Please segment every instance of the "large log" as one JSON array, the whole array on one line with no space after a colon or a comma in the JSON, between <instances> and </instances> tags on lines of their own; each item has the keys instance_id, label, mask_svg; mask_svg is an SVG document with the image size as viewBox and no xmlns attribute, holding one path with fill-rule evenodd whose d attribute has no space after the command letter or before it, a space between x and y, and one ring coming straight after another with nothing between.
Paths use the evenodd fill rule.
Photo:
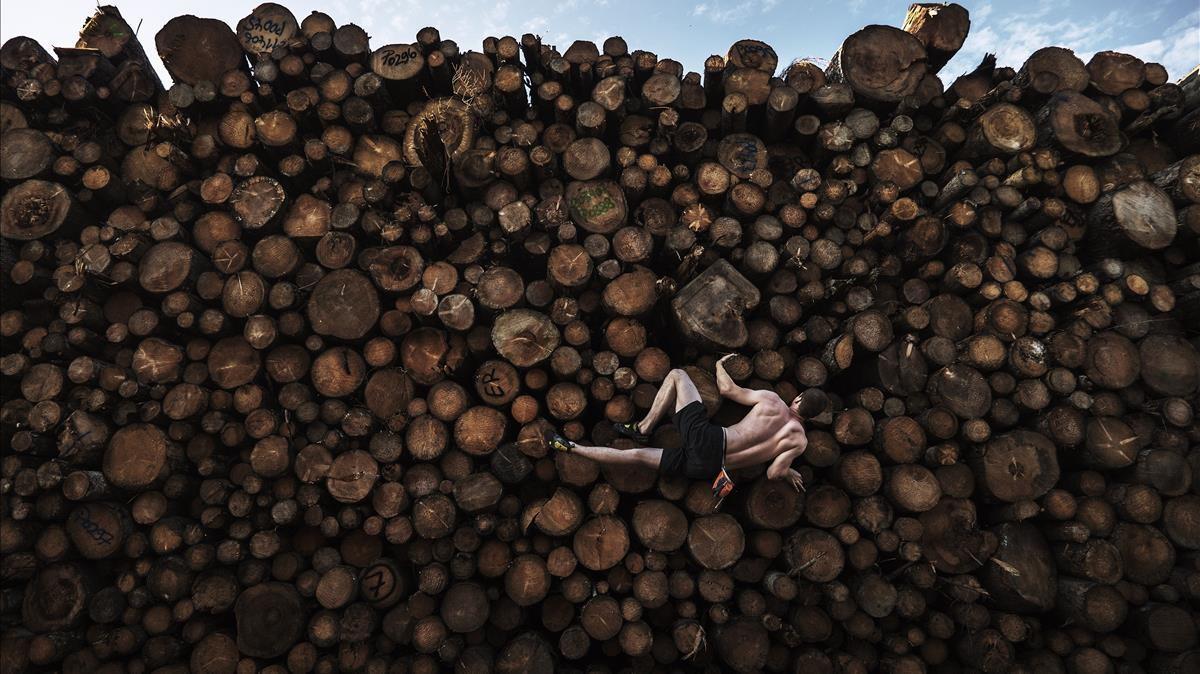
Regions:
<instances>
[{"instance_id":1,"label":"large log","mask_svg":"<svg viewBox=\"0 0 1200 674\"><path fill-rule=\"evenodd\" d=\"M937 4L910 4L902 29L917 37L926 47L929 71L936 73L952 59L962 46L970 29L969 12L958 3L941 3Z\"/></svg>"},{"instance_id":2,"label":"large log","mask_svg":"<svg viewBox=\"0 0 1200 674\"><path fill-rule=\"evenodd\" d=\"M742 318L744 313L755 308L760 303L760 292L746 278L723 259L706 269L681 290L672 300L673 315L680 330L686 338L711 348L729 350L743 347L749 338L748 330Z\"/></svg>"},{"instance_id":3,"label":"large log","mask_svg":"<svg viewBox=\"0 0 1200 674\"><path fill-rule=\"evenodd\" d=\"M155 46L168 71L176 81L191 85L207 82L211 85L218 84L225 72L244 66L245 59L236 36L227 24L217 19L204 19L189 15L172 18L155 36Z\"/></svg>"},{"instance_id":4,"label":"large log","mask_svg":"<svg viewBox=\"0 0 1200 674\"><path fill-rule=\"evenodd\" d=\"M848 84L857 96L867 100L893 104L915 93L928 68L926 51L922 42L911 34L890 26L872 25L858 31L846 39L831 60L825 74L829 82Z\"/></svg>"}]
</instances>

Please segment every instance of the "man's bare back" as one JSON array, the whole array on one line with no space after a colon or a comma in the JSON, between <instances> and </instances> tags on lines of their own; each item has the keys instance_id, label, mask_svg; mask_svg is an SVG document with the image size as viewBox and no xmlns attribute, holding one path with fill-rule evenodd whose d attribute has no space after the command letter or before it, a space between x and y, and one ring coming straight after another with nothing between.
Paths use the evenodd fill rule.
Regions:
<instances>
[{"instance_id":1,"label":"man's bare back","mask_svg":"<svg viewBox=\"0 0 1200 674\"><path fill-rule=\"evenodd\" d=\"M725 429L726 445L726 463L729 468L735 469L771 461L784 454L791 453L793 458L803 452L808 445L804 425L780 397L771 391L770 396L754 405L741 421Z\"/></svg>"},{"instance_id":2,"label":"man's bare back","mask_svg":"<svg viewBox=\"0 0 1200 674\"><path fill-rule=\"evenodd\" d=\"M767 472L768 479L786 479L798 489L803 489L803 482L799 473L791 468L791 462L806 450L808 443L803 423L804 415L810 415L824 407L824 402L797 396L789 405L774 391L739 387L726 372L724 364L731 354L718 361L716 368L718 391L722 396L752 408L739 423L725 429L726 447L726 467L734 469L770 462Z\"/></svg>"}]
</instances>

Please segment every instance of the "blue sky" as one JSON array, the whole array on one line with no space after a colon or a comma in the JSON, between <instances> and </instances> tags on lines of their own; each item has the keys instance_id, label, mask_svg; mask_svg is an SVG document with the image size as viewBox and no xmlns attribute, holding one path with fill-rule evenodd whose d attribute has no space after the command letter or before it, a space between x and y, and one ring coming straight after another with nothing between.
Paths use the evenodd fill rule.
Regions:
<instances>
[{"instance_id":1,"label":"blue sky","mask_svg":"<svg viewBox=\"0 0 1200 674\"><path fill-rule=\"evenodd\" d=\"M520 2L509 0L320 0L316 2L283 2L300 18L319 7L339 22L358 22L372 37L372 45L411 41L419 28L432 24L464 49L480 49L482 37L533 32L564 50L575 38L599 42L613 34L622 35L630 45L681 61L688 70L700 71L706 55L725 52L734 40L753 37L771 43L783 61L798 57L829 58L846 35L869 23L900 25L909 2L890 0L818 0L803 3L778 0L694 0L690 2L652 2L645 0L540 0ZM986 51L997 52L1000 64L1018 67L1035 48L1052 45L1071 47L1086 61L1096 50L1113 49L1165 64L1173 81L1200 63L1200 0L1015 0L962 1L972 14L972 30L963 51L941 71L944 81L973 68ZM55 0L51 3L7 0L0 1L0 38L26 33L46 46L72 46L79 26L96 5L96 0ZM133 27L141 20L140 37L154 60L153 35L171 16L192 12L234 24L256 4L252 1L210 0L202 3L134 0L115 3Z\"/></svg>"}]
</instances>

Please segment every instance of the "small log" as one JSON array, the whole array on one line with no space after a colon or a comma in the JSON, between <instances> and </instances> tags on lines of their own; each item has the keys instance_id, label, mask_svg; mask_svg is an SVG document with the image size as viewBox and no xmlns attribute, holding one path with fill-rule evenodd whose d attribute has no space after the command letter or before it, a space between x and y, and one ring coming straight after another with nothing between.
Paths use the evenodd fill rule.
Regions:
<instances>
[{"instance_id":1,"label":"small log","mask_svg":"<svg viewBox=\"0 0 1200 674\"><path fill-rule=\"evenodd\" d=\"M103 473L109 483L119 488L134 491L146 490L166 479L173 468L172 463L178 459L179 450L158 427L143 423L124 426L113 433L104 455Z\"/></svg>"},{"instance_id":2,"label":"small log","mask_svg":"<svg viewBox=\"0 0 1200 674\"><path fill-rule=\"evenodd\" d=\"M649 549L661 552L669 552L679 549L684 543L687 537L687 521L685 515L679 508L667 501L644 501L635 508L632 523L634 531L640 541Z\"/></svg>"},{"instance_id":3,"label":"small log","mask_svg":"<svg viewBox=\"0 0 1200 674\"><path fill-rule=\"evenodd\" d=\"M1031 87L1036 93L1049 95L1058 92L1083 92L1090 82L1090 74L1081 60L1069 49L1051 46L1039 49L1033 52L1019 70L1015 81L1021 85Z\"/></svg>"},{"instance_id":4,"label":"small log","mask_svg":"<svg viewBox=\"0 0 1200 674\"><path fill-rule=\"evenodd\" d=\"M315 286L307 304L308 317L316 333L342 339L353 340L363 337L379 318L379 301L377 291L363 274L352 270L336 270L322 277Z\"/></svg>"},{"instance_id":5,"label":"small log","mask_svg":"<svg viewBox=\"0 0 1200 674\"><path fill-rule=\"evenodd\" d=\"M697 562L704 568L712 570L720 570L730 567L741 557L745 543L744 532L734 517L726 514L717 514L699 518L693 521L689 529L687 539L688 551Z\"/></svg>"},{"instance_id":6,"label":"small log","mask_svg":"<svg viewBox=\"0 0 1200 674\"><path fill-rule=\"evenodd\" d=\"M1127 600L1112 586L1071 578L1064 577L1059 579L1056 602L1057 611L1065 617L1098 632L1111 632L1124 623L1128 612Z\"/></svg>"},{"instance_id":7,"label":"small log","mask_svg":"<svg viewBox=\"0 0 1200 674\"><path fill-rule=\"evenodd\" d=\"M476 583L465 582L452 585L446 592L442 599L440 613L443 621L451 632L460 633L470 633L484 626L489 616L490 603L484 589Z\"/></svg>"},{"instance_id":8,"label":"small log","mask_svg":"<svg viewBox=\"0 0 1200 674\"><path fill-rule=\"evenodd\" d=\"M963 148L965 153L977 158L987 158L999 155L1011 155L1031 149L1037 140L1037 132L1033 117L1023 109L1015 105L1004 103L999 103L989 108L975 120L968 131L967 138Z\"/></svg>"},{"instance_id":9,"label":"small log","mask_svg":"<svg viewBox=\"0 0 1200 674\"><path fill-rule=\"evenodd\" d=\"M6 149L0 157L0 178L7 180L24 180L46 175L55 159L55 154L50 141L43 133L35 129L18 128L6 131L3 136Z\"/></svg>"},{"instance_id":10,"label":"small log","mask_svg":"<svg viewBox=\"0 0 1200 674\"><path fill-rule=\"evenodd\" d=\"M989 494L1000 500L1012 503L1022 500L1033 500L1041 497L1058 483L1060 476L1056 449L1051 441L1039 433L1021 430L999 436L990 440L974 465L981 484Z\"/></svg>"},{"instance_id":11,"label":"small log","mask_svg":"<svg viewBox=\"0 0 1200 674\"><path fill-rule=\"evenodd\" d=\"M560 343L560 334L548 317L543 314L527 309L515 309L503 313L496 319L491 334L491 340L497 351L512 364L518 367L529 367L547 358Z\"/></svg>"},{"instance_id":12,"label":"small log","mask_svg":"<svg viewBox=\"0 0 1200 674\"><path fill-rule=\"evenodd\" d=\"M587 521L575 531L573 538L573 552L583 567L593 571L603 571L611 568L621 561L629 550L629 539L626 526L623 521L614 517L605 515L595 517Z\"/></svg>"},{"instance_id":13,"label":"small log","mask_svg":"<svg viewBox=\"0 0 1200 674\"><path fill-rule=\"evenodd\" d=\"M301 598L292 586L284 583L272 582L249 587L239 595L234 609L237 627L237 646L241 652L252 657L273 658L285 654L302 636L304 625Z\"/></svg>"}]
</instances>

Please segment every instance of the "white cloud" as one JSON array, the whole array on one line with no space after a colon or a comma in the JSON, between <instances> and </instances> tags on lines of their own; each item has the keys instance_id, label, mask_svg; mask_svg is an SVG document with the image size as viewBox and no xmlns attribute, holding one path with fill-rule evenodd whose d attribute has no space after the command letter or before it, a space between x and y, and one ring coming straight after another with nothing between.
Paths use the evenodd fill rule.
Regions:
<instances>
[{"instance_id":1,"label":"white cloud","mask_svg":"<svg viewBox=\"0 0 1200 674\"><path fill-rule=\"evenodd\" d=\"M1200 8L1197 8L1179 19L1165 31L1167 34L1183 31L1190 28L1194 29L1200 25Z\"/></svg>"},{"instance_id":2,"label":"white cloud","mask_svg":"<svg viewBox=\"0 0 1200 674\"><path fill-rule=\"evenodd\" d=\"M748 16L751 12L753 3L748 0L743 1L727 7L722 2L705 2L694 7L692 15L698 17L707 19L715 24L722 24L740 21Z\"/></svg>"},{"instance_id":3,"label":"white cloud","mask_svg":"<svg viewBox=\"0 0 1200 674\"><path fill-rule=\"evenodd\" d=\"M1154 25L1149 11L1136 17L1118 11L1050 21L1045 18L1064 16L1060 2L1047 3L1034 12L1015 10L1005 16L994 16L992 3L984 4L973 13L971 31L961 51L942 71L942 79L947 85L958 75L971 71L986 53L995 53L999 64L1019 68L1033 51L1051 45L1072 49L1085 64L1096 51L1107 49L1133 54L1144 60L1159 62L1167 68L1172 80L1185 74L1200 61L1200 10L1194 10L1160 33L1162 37L1116 47L1122 37L1128 35L1130 26Z\"/></svg>"},{"instance_id":4,"label":"white cloud","mask_svg":"<svg viewBox=\"0 0 1200 674\"><path fill-rule=\"evenodd\" d=\"M1171 80L1177 80L1185 75L1200 62L1200 11L1192 15L1196 20L1189 25L1178 22L1168 30L1164 37L1146 42L1118 47L1114 50L1131 54L1146 61L1157 62L1166 67Z\"/></svg>"}]
</instances>

